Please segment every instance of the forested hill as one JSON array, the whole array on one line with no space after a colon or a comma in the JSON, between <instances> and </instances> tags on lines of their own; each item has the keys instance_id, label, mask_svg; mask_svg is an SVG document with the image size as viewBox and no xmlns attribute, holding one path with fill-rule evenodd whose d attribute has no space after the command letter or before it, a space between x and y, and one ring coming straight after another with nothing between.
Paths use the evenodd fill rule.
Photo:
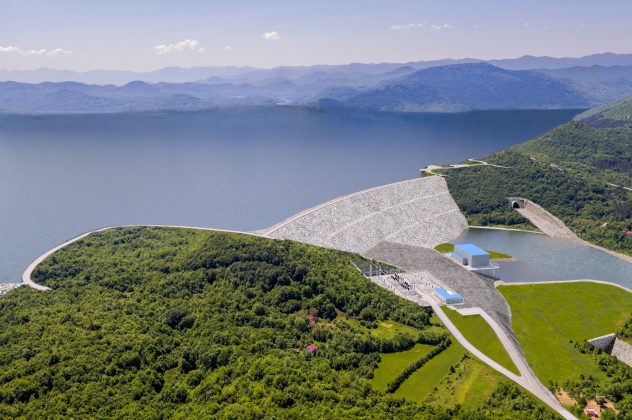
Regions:
<instances>
[{"instance_id":1,"label":"forested hill","mask_svg":"<svg viewBox=\"0 0 632 420\"><path fill-rule=\"evenodd\" d=\"M502 69L486 63L469 63L423 69L398 79L386 81L343 101L346 106L392 111L421 112L445 112L499 109L561 109L590 107L591 101L585 95L557 80L533 71L511 71Z\"/></svg>"},{"instance_id":2,"label":"forested hill","mask_svg":"<svg viewBox=\"0 0 632 420\"><path fill-rule=\"evenodd\" d=\"M373 389L369 381L382 353L411 348L415 343L445 341L445 329L429 327L431 311L404 300L370 282L350 263L359 256L287 241L277 241L243 235L164 228L122 228L88 236L49 257L34 273L35 280L54 288L46 293L22 287L0 298L0 418L57 418L297 418L307 416L314 418L551 418L552 414L507 381L501 382L482 407L468 411L460 406L450 408L413 403ZM392 320L415 328L419 336L398 333L383 338L370 333L377 320ZM319 346L313 357L304 351L310 343Z\"/></svg>"},{"instance_id":3,"label":"forested hill","mask_svg":"<svg viewBox=\"0 0 632 420\"><path fill-rule=\"evenodd\" d=\"M541 205L560 218L582 238L610 249L632 255L632 237L625 232L632 230L632 170L632 122L630 110L632 102L630 98L612 105L584 114L580 120L564 124L537 138L492 155L483 159L508 168L501 168L488 166L449 171L447 181L452 194L472 225L518 225L527 222L510 208L506 197L519 196L528 198Z\"/></svg>"}]
</instances>

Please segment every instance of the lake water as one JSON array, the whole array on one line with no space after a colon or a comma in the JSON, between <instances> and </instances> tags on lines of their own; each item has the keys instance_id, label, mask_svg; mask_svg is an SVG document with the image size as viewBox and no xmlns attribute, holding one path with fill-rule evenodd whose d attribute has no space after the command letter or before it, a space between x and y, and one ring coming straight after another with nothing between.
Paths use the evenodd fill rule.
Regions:
<instances>
[{"instance_id":1,"label":"lake water","mask_svg":"<svg viewBox=\"0 0 632 420\"><path fill-rule=\"evenodd\" d=\"M483 248L509 254L516 258L516 262L497 262L500 266L499 275L502 280L508 282L534 282L587 279L607 281L619 284L628 288L632 289L632 265L615 256L595 248L562 239L555 239L544 235L532 233L470 228L457 239L454 243L473 243Z\"/></svg>"},{"instance_id":2,"label":"lake water","mask_svg":"<svg viewBox=\"0 0 632 420\"><path fill-rule=\"evenodd\" d=\"M0 281L18 281L25 266L47 249L77 234L100 227L123 224L173 224L244 230L258 229L271 225L303 209L332 198L366 188L418 176L418 169L430 163L448 163L485 155L535 136L573 118L575 111L509 111L454 114L383 114L342 111L318 111L294 108L242 108L221 111L87 116L0 117Z\"/></svg>"}]
</instances>

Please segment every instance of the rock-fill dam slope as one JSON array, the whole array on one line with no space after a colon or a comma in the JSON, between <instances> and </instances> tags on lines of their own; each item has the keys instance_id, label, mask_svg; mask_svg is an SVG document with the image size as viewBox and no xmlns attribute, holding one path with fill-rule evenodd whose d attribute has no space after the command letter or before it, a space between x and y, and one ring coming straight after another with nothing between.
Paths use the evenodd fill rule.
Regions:
<instances>
[{"instance_id":1,"label":"rock-fill dam slope","mask_svg":"<svg viewBox=\"0 0 632 420\"><path fill-rule=\"evenodd\" d=\"M358 192L332 200L297 214L270 228L260 231L263 235L280 239L290 239L325 247L354 252L363 253L383 241L413 246L430 247L454 239L469 226L450 193L443 177L433 176L394 183Z\"/></svg>"}]
</instances>

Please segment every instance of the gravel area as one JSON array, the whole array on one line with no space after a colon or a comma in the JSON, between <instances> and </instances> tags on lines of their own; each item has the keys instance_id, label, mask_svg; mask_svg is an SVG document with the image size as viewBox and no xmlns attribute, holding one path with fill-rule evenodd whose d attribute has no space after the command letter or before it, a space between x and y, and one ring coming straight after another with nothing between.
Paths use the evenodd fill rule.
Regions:
<instances>
[{"instance_id":1,"label":"gravel area","mask_svg":"<svg viewBox=\"0 0 632 420\"><path fill-rule=\"evenodd\" d=\"M21 286L23 285L20 283L0 283L0 296L2 296L9 291Z\"/></svg>"},{"instance_id":2,"label":"gravel area","mask_svg":"<svg viewBox=\"0 0 632 420\"><path fill-rule=\"evenodd\" d=\"M427 273L432 280L464 296L464 303L461 307L479 307L486 311L496 321L513 337L513 331L511 327L511 314L509 306L503 297L494 287L494 280L472 273L449 258L432 249L388 242L381 242L374 247L362 254L366 257L385 262L402 268L408 271Z\"/></svg>"},{"instance_id":3,"label":"gravel area","mask_svg":"<svg viewBox=\"0 0 632 420\"><path fill-rule=\"evenodd\" d=\"M524 208L517 209L518 212L524 217L528 219L541 231L549 236L553 237L579 240L579 238L559 219L540 206L529 200L525 200L526 204Z\"/></svg>"}]
</instances>

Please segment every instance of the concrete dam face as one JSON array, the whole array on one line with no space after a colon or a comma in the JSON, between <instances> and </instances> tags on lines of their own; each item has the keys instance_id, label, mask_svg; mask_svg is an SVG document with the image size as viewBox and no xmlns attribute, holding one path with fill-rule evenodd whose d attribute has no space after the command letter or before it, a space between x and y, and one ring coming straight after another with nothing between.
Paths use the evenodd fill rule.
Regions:
<instances>
[{"instance_id":1,"label":"concrete dam face","mask_svg":"<svg viewBox=\"0 0 632 420\"><path fill-rule=\"evenodd\" d=\"M291 239L320 246L361 253L371 248L381 241L385 241L407 245L429 247L452 240L469 226L450 194L446 182L442 177L433 176L394 183L362 191L335 199L299 213L272 227L261 231L263 235L280 239Z\"/></svg>"}]
</instances>

